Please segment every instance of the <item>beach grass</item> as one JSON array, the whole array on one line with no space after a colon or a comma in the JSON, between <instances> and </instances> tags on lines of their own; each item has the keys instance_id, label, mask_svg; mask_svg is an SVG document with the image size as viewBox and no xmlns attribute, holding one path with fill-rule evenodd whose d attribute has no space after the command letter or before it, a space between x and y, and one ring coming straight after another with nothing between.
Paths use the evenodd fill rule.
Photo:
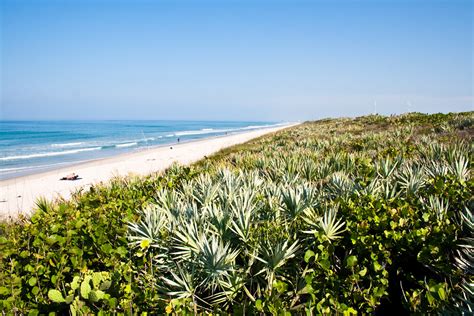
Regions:
<instances>
[{"instance_id":1,"label":"beach grass","mask_svg":"<svg viewBox=\"0 0 474 316\"><path fill-rule=\"evenodd\" d=\"M174 165L163 173L142 177L117 178L73 194L70 200L39 200L34 215L0 225L0 310L6 313L31 314L54 312L62 313L181 314L281 314L432 313L456 313L472 311L473 291L473 162L474 112L430 115L415 113L393 116L374 115L356 118L328 119L306 123L225 149L190 166Z\"/></svg>"}]
</instances>

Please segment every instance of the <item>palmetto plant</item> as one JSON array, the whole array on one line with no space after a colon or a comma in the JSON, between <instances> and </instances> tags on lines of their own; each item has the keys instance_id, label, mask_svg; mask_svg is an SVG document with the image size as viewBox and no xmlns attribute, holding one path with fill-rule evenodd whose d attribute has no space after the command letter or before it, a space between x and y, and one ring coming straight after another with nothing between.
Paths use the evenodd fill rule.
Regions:
<instances>
[{"instance_id":1,"label":"palmetto plant","mask_svg":"<svg viewBox=\"0 0 474 316\"><path fill-rule=\"evenodd\" d=\"M435 213L436 217L438 220L442 220L446 218L447 213L449 206L449 202L444 201L443 199L435 196L430 196L428 200L429 204L429 208Z\"/></svg>"},{"instance_id":2,"label":"palmetto plant","mask_svg":"<svg viewBox=\"0 0 474 316\"><path fill-rule=\"evenodd\" d=\"M426 179L425 175L422 168L415 165L405 165L401 170L398 176L398 183L401 188L405 190L406 194L410 195L416 195L421 188L425 185Z\"/></svg>"},{"instance_id":3,"label":"palmetto plant","mask_svg":"<svg viewBox=\"0 0 474 316\"><path fill-rule=\"evenodd\" d=\"M239 251L231 249L230 244L228 243L224 243L220 240L214 234L209 237L200 239L199 248L199 254L197 257L197 264L202 270L205 276L200 285L210 289L214 293L222 281L228 280L235 268L235 260Z\"/></svg>"},{"instance_id":4,"label":"palmetto plant","mask_svg":"<svg viewBox=\"0 0 474 316\"><path fill-rule=\"evenodd\" d=\"M449 174L450 170L448 163L447 165L442 159L441 161L437 160L430 159L428 160L427 160L425 165L424 167L427 175L433 178L439 177L443 177Z\"/></svg>"},{"instance_id":5,"label":"palmetto plant","mask_svg":"<svg viewBox=\"0 0 474 316\"><path fill-rule=\"evenodd\" d=\"M330 178L327 187L328 192L334 197L339 196L345 196L353 192L354 188L354 183L345 172L341 171L340 171L333 173Z\"/></svg>"},{"instance_id":6,"label":"palmetto plant","mask_svg":"<svg viewBox=\"0 0 474 316\"><path fill-rule=\"evenodd\" d=\"M194 258L199 254L201 247L200 245L206 237L205 229L199 225L196 221L191 219L189 222L183 221L181 223L182 225L178 226L175 230L172 236L173 248L171 255L173 260L177 262L183 262L196 259Z\"/></svg>"},{"instance_id":7,"label":"palmetto plant","mask_svg":"<svg viewBox=\"0 0 474 316\"><path fill-rule=\"evenodd\" d=\"M255 198L254 194L249 191L244 191L239 197L235 199L233 204L231 206L232 217L231 220L231 229L245 245L248 243L251 237L251 228L253 224L255 216L256 207Z\"/></svg>"},{"instance_id":8,"label":"palmetto plant","mask_svg":"<svg viewBox=\"0 0 474 316\"><path fill-rule=\"evenodd\" d=\"M458 181L463 182L467 181L469 179L470 173L468 159L461 155L460 155L455 159L453 160L450 167L452 172L458 180Z\"/></svg>"},{"instance_id":9,"label":"palmetto plant","mask_svg":"<svg viewBox=\"0 0 474 316\"><path fill-rule=\"evenodd\" d=\"M313 160L309 159L308 159L303 162L303 166L301 169L301 174L306 180L311 181L316 180L318 177L318 166Z\"/></svg>"},{"instance_id":10,"label":"palmetto plant","mask_svg":"<svg viewBox=\"0 0 474 316\"><path fill-rule=\"evenodd\" d=\"M376 166L377 172L380 177L384 179L386 179L390 178L398 166L400 162L400 159L394 160L393 160L389 158L381 160L378 164L377 162Z\"/></svg>"},{"instance_id":11,"label":"palmetto plant","mask_svg":"<svg viewBox=\"0 0 474 316\"><path fill-rule=\"evenodd\" d=\"M168 218L165 210L158 206L152 205L145 209L141 212L142 216L140 221L136 223L129 223L129 229L131 233L129 236L130 244L134 246L142 246L142 248L146 248L149 244L153 247L159 247L161 244L161 239L163 231L165 230L168 223Z\"/></svg>"},{"instance_id":12,"label":"palmetto plant","mask_svg":"<svg viewBox=\"0 0 474 316\"><path fill-rule=\"evenodd\" d=\"M290 219L294 219L304 212L306 208L311 207L312 192L308 192L308 190L300 186L297 187L289 188L281 192L282 209L285 213Z\"/></svg>"},{"instance_id":13,"label":"palmetto plant","mask_svg":"<svg viewBox=\"0 0 474 316\"><path fill-rule=\"evenodd\" d=\"M360 195L368 195L377 196L382 191L383 187L383 181L381 181L377 178L374 178L373 180L368 183L365 187L359 187L357 190L357 194Z\"/></svg>"},{"instance_id":14,"label":"palmetto plant","mask_svg":"<svg viewBox=\"0 0 474 316\"><path fill-rule=\"evenodd\" d=\"M458 255L455 261L459 268L466 272L474 273L474 216L472 212L466 207L461 214L461 222L465 229L468 236L461 239L460 249L457 251Z\"/></svg>"},{"instance_id":15,"label":"palmetto plant","mask_svg":"<svg viewBox=\"0 0 474 316\"><path fill-rule=\"evenodd\" d=\"M263 268L256 274L265 273L267 282L267 290L272 291L273 283L275 279L275 275L279 269L283 267L286 262L295 256L295 254L298 249L298 241L296 241L292 244L290 246L288 240L274 245L264 243L260 248L259 255L254 257L263 264Z\"/></svg>"},{"instance_id":16,"label":"palmetto plant","mask_svg":"<svg viewBox=\"0 0 474 316\"><path fill-rule=\"evenodd\" d=\"M466 275L459 286L460 290L459 294L454 297L454 304L458 309L467 314L472 314L474 311L474 276L473 278L474 270L474 216L470 210L466 207L460 214L461 219L460 220L465 232L465 237L461 238L458 247L456 251L455 264Z\"/></svg>"},{"instance_id":17,"label":"palmetto plant","mask_svg":"<svg viewBox=\"0 0 474 316\"><path fill-rule=\"evenodd\" d=\"M398 187L398 183L394 181L395 182L386 181L382 181L381 184L380 190L384 199L387 200L393 199L400 195L402 193L401 192Z\"/></svg>"},{"instance_id":18,"label":"palmetto plant","mask_svg":"<svg viewBox=\"0 0 474 316\"><path fill-rule=\"evenodd\" d=\"M331 242L341 237L341 234L346 230L344 227L345 224L343 220L337 218L337 208L333 207L330 207L325 210L323 217L320 220L320 225L324 238Z\"/></svg>"},{"instance_id":19,"label":"palmetto plant","mask_svg":"<svg viewBox=\"0 0 474 316\"><path fill-rule=\"evenodd\" d=\"M211 225L208 227L211 229L213 228L216 234L220 236L227 236L230 228L231 222L231 218L232 214L227 210L230 208L226 207L220 208L215 205L210 205L212 206L207 207L207 212L209 216L209 221ZM227 204L223 204L223 206L227 206Z\"/></svg>"},{"instance_id":20,"label":"palmetto plant","mask_svg":"<svg viewBox=\"0 0 474 316\"><path fill-rule=\"evenodd\" d=\"M298 171L299 168L298 167L299 164L298 157L293 155L284 155L282 158L285 174L291 175L295 175Z\"/></svg>"},{"instance_id":21,"label":"palmetto plant","mask_svg":"<svg viewBox=\"0 0 474 316\"><path fill-rule=\"evenodd\" d=\"M218 184L214 183L208 174L204 175L201 175L196 181L194 186L194 190L193 197L197 203L201 206L206 206L211 204L217 196L218 190Z\"/></svg>"},{"instance_id":22,"label":"palmetto plant","mask_svg":"<svg viewBox=\"0 0 474 316\"><path fill-rule=\"evenodd\" d=\"M177 269L178 273L171 271L169 272L169 276L160 278L164 281L163 291L167 294L177 298L181 299L192 298L194 305L197 305L196 301L201 301L199 297L196 295L197 289L195 283L195 276L189 272L182 269L178 266Z\"/></svg>"},{"instance_id":23,"label":"palmetto plant","mask_svg":"<svg viewBox=\"0 0 474 316\"><path fill-rule=\"evenodd\" d=\"M205 172L180 182L178 189L159 189L155 195L155 203L140 213L140 219L129 224L129 241L133 249L150 252L156 265L154 279L158 280L156 286L171 298L184 300L195 313L206 310L232 313L236 305L271 303L293 293L291 301L274 307L273 311L290 306L297 312L310 311L318 305L335 308L319 312L339 311L342 306L371 306L366 312L372 312L385 294L388 270L396 255L388 251L402 239L404 244L395 251L401 251L415 241L434 239L422 234L435 234L448 226L453 236L461 235L457 249L442 257L435 257L437 248L432 249L423 265L431 271L445 271L446 264L432 268L428 265L453 257L453 266L467 275L454 286L459 291L453 303L468 309L473 293L472 271L473 249L472 228L472 214L466 209L461 217L463 230L452 228L453 214L464 203L439 190L456 179L460 189L471 184L470 146L441 144L429 134L416 138L415 126L402 125L391 131L366 131L359 125L348 127L347 131L327 137L327 133L336 132L339 127L329 123L324 133L318 133L318 137L307 136L315 132L305 124L296 132L288 131L285 137L271 142L260 140L255 143L261 150L230 154L218 162L202 164ZM329 284L339 284L330 300L315 289L309 280L325 280L340 273L344 278L316 284L329 294ZM413 289L413 307L428 283L423 281L423 289ZM425 244L419 243L413 252L420 257ZM338 293L350 281L350 295ZM337 307L328 302L338 299L343 303ZM410 115L392 120L410 120ZM404 287L415 283L398 281ZM311 265L311 257L322 262ZM179 167L174 167L173 172L179 174ZM374 123L383 118L373 117ZM384 256L392 256L383 262ZM375 291L379 296L370 296Z\"/></svg>"},{"instance_id":24,"label":"palmetto plant","mask_svg":"<svg viewBox=\"0 0 474 316\"><path fill-rule=\"evenodd\" d=\"M426 136L421 137L420 140L420 144L423 144L423 146L420 146L419 151L420 156L423 160L428 161L432 160L435 161L439 161L444 160L446 152L446 146L443 145L436 141L434 141L431 137L424 135Z\"/></svg>"},{"instance_id":25,"label":"palmetto plant","mask_svg":"<svg viewBox=\"0 0 474 316\"><path fill-rule=\"evenodd\" d=\"M224 150L186 167L173 164L166 172L143 177L116 178L109 183L75 191L71 200L39 201L35 213L18 221L0 223L0 314L63 314L77 309L77 314L223 314L252 315L317 314L338 315L403 313L472 315L474 310L473 205L474 180L472 176L474 113L470 113L426 115L415 113L386 117L380 115L309 122ZM94 276L108 275L106 289Z\"/></svg>"}]
</instances>

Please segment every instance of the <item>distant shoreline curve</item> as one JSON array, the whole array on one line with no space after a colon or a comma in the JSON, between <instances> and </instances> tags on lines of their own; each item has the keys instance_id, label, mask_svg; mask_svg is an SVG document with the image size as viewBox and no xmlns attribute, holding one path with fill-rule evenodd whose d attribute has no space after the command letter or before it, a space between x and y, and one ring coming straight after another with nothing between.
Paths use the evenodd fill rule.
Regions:
<instances>
[{"instance_id":1,"label":"distant shoreline curve","mask_svg":"<svg viewBox=\"0 0 474 316\"><path fill-rule=\"evenodd\" d=\"M68 199L73 191L102 182L106 182L115 176L140 175L146 175L165 170L174 162L186 165L197 161L222 149L243 143L267 134L291 127L302 123L288 123L290 124L249 131L209 137L204 139L177 142L145 148L141 148L133 152L120 154L110 157L94 159L50 170L8 179L0 180L0 219L10 218L14 219L20 214L29 214L32 210L38 197L44 197L50 200L60 197ZM59 181L59 178L73 172L77 173L81 179L75 181Z\"/></svg>"}]
</instances>

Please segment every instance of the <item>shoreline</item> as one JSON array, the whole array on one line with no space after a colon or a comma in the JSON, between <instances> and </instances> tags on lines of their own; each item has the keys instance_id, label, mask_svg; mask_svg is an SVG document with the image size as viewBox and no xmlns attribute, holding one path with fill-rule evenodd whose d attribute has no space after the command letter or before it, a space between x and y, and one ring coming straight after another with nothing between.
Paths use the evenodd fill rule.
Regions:
<instances>
[{"instance_id":1,"label":"shoreline","mask_svg":"<svg viewBox=\"0 0 474 316\"><path fill-rule=\"evenodd\" d=\"M48 164L46 161L39 165L25 166L16 167L12 165L10 173L8 167L1 170L8 170L4 173L0 173L0 182L8 180L38 174L42 174L54 170L87 163L94 161L116 157L122 155L163 147L203 140L244 133L271 128L288 126L289 124L293 124L296 122L286 122L282 123L274 123L264 126L258 126L258 125L234 128L228 127L228 130L222 128L209 132L210 135L187 138L187 134L182 137L178 134L184 132L180 130L170 133L177 133L178 135L169 134L171 135L153 137L154 140L159 139L163 140L150 145L145 138L146 143L142 140L135 139L129 141L137 146L133 148L126 148L126 150L105 151L101 150L96 151L92 151L92 155L84 156L79 159L71 159L69 155L64 156L64 159ZM102 144L95 144L91 143L88 148L65 148L66 151L88 151L91 149L105 149L125 147L132 147L113 143L112 145ZM6 159L10 157L0 157L0 165L2 159ZM142 144L140 146L136 145L138 141ZM63 144L53 144L50 146L61 145ZM47 155L49 152L41 153ZM81 140L81 144L86 143ZM55 156L55 152L51 152ZM61 155L61 151L57 154Z\"/></svg>"},{"instance_id":2,"label":"shoreline","mask_svg":"<svg viewBox=\"0 0 474 316\"><path fill-rule=\"evenodd\" d=\"M4 178L0 178L0 187L5 182L12 180L36 175L40 175L44 174L60 169L65 169L77 166L81 166L85 164L97 162L104 160L120 157L124 157L128 155L139 153L150 150L167 147L174 146L181 144L187 144L193 142L198 142L200 141L229 136L242 134L248 132L236 132L232 133L212 136L202 138L186 140L182 140L179 142L175 141L167 143L157 144L151 146L145 147L139 147L127 152L117 153L108 156L85 159L77 161L64 162L60 163L62 166L53 167L53 165L43 168L39 168L36 170L34 170L30 173L22 174L15 176ZM279 125L275 127L285 127L295 123L289 123L286 125ZM252 130L253 131L261 130L270 128L274 128L269 126L268 128L264 128Z\"/></svg>"},{"instance_id":3,"label":"shoreline","mask_svg":"<svg viewBox=\"0 0 474 316\"><path fill-rule=\"evenodd\" d=\"M142 176L165 170L173 163L188 164L195 162L224 148L243 143L267 134L298 125L299 123L261 129L247 132L218 136L178 143L171 143L150 148L146 148L136 151L78 163L55 169L8 179L0 180L0 219L15 218L20 214L29 215L35 205L36 200L41 197L51 200L61 197L66 199L70 198L71 192L83 188L88 188L93 185L102 182L106 182L116 176L138 175ZM74 181L61 181L60 178L73 172L79 175L79 179Z\"/></svg>"}]
</instances>

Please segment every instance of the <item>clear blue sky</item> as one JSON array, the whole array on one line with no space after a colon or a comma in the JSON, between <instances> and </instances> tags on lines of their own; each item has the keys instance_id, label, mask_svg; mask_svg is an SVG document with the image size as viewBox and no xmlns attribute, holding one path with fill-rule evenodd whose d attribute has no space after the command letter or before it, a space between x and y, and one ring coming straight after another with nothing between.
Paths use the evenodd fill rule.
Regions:
<instances>
[{"instance_id":1,"label":"clear blue sky","mask_svg":"<svg viewBox=\"0 0 474 316\"><path fill-rule=\"evenodd\" d=\"M227 120L301 120L325 117L354 116L373 112L376 99L378 112L386 114L410 111L440 112L473 110L473 0L452 0L304 1L139 1L83 1L1 0L1 100L0 119L186 119Z\"/></svg>"}]
</instances>

